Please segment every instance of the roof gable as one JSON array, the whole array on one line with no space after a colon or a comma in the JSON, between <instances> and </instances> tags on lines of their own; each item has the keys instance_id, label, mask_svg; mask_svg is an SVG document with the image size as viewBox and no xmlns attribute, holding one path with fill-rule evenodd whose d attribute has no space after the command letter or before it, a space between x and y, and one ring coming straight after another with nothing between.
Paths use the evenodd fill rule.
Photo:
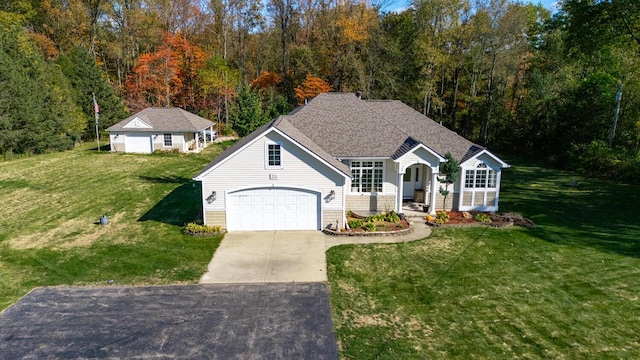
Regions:
<instances>
[{"instance_id":1,"label":"roof gable","mask_svg":"<svg viewBox=\"0 0 640 360\"><path fill-rule=\"evenodd\" d=\"M483 151L478 152L464 161L460 163L461 166L465 166L468 164L478 160L482 161L488 157L491 161L496 163L498 167L503 168L507 168L511 166L505 162L489 151L485 149L481 150Z\"/></svg>"},{"instance_id":2,"label":"roof gable","mask_svg":"<svg viewBox=\"0 0 640 360\"><path fill-rule=\"evenodd\" d=\"M149 124L138 117L137 116L132 120L130 121L126 124L122 126L122 128L129 129L152 129L153 127Z\"/></svg>"},{"instance_id":3,"label":"roof gable","mask_svg":"<svg viewBox=\"0 0 640 360\"><path fill-rule=\"evenodd\" d=\"M269 133L273 131L277 132L320 161L345 177L351 177L350 169L346 165L334 158L290 124L282 117L282 116L273 120L241 139L232 146L226 149L215 158L200 172L193 179L197 181L202 181L205 176L238 153Z\"/></svg>"}]
</instances>

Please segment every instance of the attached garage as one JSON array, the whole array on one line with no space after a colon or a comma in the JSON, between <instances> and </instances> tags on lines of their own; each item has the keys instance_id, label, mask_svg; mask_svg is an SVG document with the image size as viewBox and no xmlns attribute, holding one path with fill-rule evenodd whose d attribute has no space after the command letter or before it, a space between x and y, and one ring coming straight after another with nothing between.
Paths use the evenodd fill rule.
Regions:
<instances>
[{"instance_id":1,"label":"attached garage","mask_svg":"<svg viewBox=\"0 0 640 360\"><path fill-rule=\"evenodd\" d=\"M127 133L125 136L125 151L128 153L152 153L152 139L150 134L146 133L139 134L133 133Z\"/></svg>"},{"instance_id":2,"label":"attached garage","mask_svg":"<svg viewBox=\"0 0 640 360\"><path fill-rule=\"evenodd\" d=\"M248 189L232 192L227 195L227 206L226 215L228 231L275 230L319 230L321 222L320 215L320 194L311 190L282 187L264 187Z\"/></svg>"}]
</instances>

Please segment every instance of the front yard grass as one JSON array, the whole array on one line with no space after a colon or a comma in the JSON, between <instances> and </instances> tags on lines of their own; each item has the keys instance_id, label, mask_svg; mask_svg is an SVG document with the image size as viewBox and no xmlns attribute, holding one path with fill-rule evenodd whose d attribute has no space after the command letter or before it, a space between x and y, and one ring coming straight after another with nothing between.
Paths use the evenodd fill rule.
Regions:
<instances>
[{"instance_id":1,"label":"front yard grass","mask_svg":"<svg viewBox=\"0 0 640 360\"><path fill-rule=\"evenodd\" d=\"M572 174L514 161L515 165L503 177L500 210L520 212L538 225L534 228L493 229L484 227L459 229L436 228L431 238L406 244L346 245L330 249L327 254L332 308L342 359L427 359L598 358L635 359L640 357L638 330L640 319L640 187L580 178L579 187L571 187Z\"/></svg>"},{"instance_id":2,"label":"front yard grass","mask_svg":"<svg viewBox=\"0 0 640 360\"><path fill-rule=\"evenodd\" d=\"M181 226L199 216L201 204L199 184L191 181L192 177L221 150L216 146L211 146L199 154L162 154L144 155L112 154L107 151L97 153L94 142L67 152L34 156L0 163L0 281L0 311L37 286L70 285L107 285L196 283L204 271L222 237L192 237L181 233ZM108 215L109 225L99 225L100 215Z\"/></svg>"}]
</instances>

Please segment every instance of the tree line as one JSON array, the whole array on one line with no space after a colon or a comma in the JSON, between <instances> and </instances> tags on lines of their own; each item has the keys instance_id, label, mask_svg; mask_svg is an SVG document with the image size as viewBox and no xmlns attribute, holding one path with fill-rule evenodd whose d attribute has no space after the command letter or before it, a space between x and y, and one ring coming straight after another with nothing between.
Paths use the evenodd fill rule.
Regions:
<instances>
[{"instance_id":1,"label":"tree line","mask_svg":"<svg viewBox=\"0 0 640 360\"><path fill-rule=\"evenodd\" d=\"M9 0L0 5L1 49L0 85L5 89L0 96L0 152L38 152L61 149L81 138L90 138L93 118L90 93L94 92L101 107L101 129L146 106L178 106L211 119L245 134L273 117L286 112L320 91L362 92L363 99L398 99L464 136L500 152L524 154L604 176L637 179L640 172L640 105L639 88L640 4L634 0L565 0L555 15L541 6L506 0L415 0L402 12L385 11L385 2L318 0ZM51 109L28 106L45 102Z\"/></svg>"}]
</instances>

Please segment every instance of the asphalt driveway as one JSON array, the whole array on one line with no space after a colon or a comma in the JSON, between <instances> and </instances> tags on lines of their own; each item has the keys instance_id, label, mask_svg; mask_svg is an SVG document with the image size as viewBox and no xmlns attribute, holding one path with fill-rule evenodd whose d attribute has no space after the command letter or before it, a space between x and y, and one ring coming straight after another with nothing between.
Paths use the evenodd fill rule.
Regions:
<instances>
[{"instance_id":1,"label":"asphalt driveway","mask_svg":"<svg viewBox=\"0 0 640 360\"><path fill-rule=\"evenodd\" d=\"M200 283L247 283L280 282L327 282L325 247L326 235L319 231L248 231L246 232L228 232L214 254L207 271L201 278Z\"/></svg>"},{"instance_id":2,"label":"asphalt driveway","mask_svg":"<svg viewBox=\"0 0 640 360\"><path fill-rule=\"evenodd\" d=\"M338 352L330 313L328 291L325 283L305 284L215 285L138 287L61 287L36 289L0 314L0 359L115 358L169 359L337 359Z\"/></svg>"}]
</instances>

